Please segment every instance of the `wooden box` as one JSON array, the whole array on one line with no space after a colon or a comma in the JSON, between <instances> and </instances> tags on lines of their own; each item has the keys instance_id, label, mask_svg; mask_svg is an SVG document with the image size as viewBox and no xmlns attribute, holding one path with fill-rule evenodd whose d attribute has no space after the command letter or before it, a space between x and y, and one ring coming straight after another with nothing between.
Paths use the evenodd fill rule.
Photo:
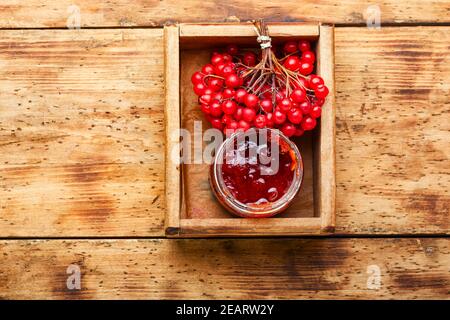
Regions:
<instances>
[{"instance_id":1,"label":"wooden box","mask_svg":"<svg viewBox=\"0 0 450 320\"><path fill-rule=\"evenodd\" d=\"M305 174L302 189L292 205L287 211L272 218L248 219L235 217L222 208L212 194L208 181L208 164L178 164L172 160L172 155L179 153L179 136L180 128L191 130L193 120L203 121L203 129L209 127L198 107L197 97L193 92L190 80L191 75L209 61L212 51L231 43L236 43L242 47L257 48L256 33L251 23L240 24L183 24L165 27L165 72L166 94L165 122L166 134L166 209L165 232L168 237L261 236L282 236L328 234L334 232L335 218L335 118L334 95L334 27L318 24L283 23L269 24L269 32L273 44L282 43L289 39L308 39L315 43L317 62L316 73L323 77L330 90L318 126L313 130L296 141L304 159Z\"/></svg>"}]
</instances>

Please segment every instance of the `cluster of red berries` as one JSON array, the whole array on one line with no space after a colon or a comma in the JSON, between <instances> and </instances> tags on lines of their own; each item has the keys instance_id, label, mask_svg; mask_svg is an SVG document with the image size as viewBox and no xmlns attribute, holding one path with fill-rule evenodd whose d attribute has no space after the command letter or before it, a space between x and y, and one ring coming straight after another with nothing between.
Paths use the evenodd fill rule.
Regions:
<instances>
[{"instance_id":1,"label":"cluster of red berries","mask_svg":"<svg viewBox=\"0 0 450 320\"><path fill-rule=\"evenodd\" d=\"M213 52L211 62L202 67L201 71L195 72L191 77L194 91L199 97L200 108L214 128L221 130L228 134L240 129L246 130L252 127L260 128L267 127L280 129L287 137L300 136L306 131L314 129L321 114L321 109L325 99L329 92L322 78L312 73L314 69L315 55L311 50L311 45L309 41L287 41L277 54L274 48L266 49L271 50L276 63L270 72L273 76L257 79L252 75L252 71L260 66L261 57L251 51L241 53L236 45L229 45L224 53Z\"/></svg>"}]
</instances>

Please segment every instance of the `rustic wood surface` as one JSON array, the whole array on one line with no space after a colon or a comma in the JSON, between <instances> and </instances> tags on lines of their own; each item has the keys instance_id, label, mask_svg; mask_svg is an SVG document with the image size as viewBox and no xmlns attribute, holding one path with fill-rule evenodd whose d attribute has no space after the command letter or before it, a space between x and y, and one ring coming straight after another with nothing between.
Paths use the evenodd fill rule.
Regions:
<instances>
[{"instance_id":1,"label":"rustic wood surface","mask_svg":"<svg viewBox=\"0 0 450 320\"><path fill-rule=\"evenodd\" d=\"M369 3L353 0L245 1L155 1L147 0L77 1L82 27L112 27L108 29L76 30L52 30L47 28L65 29L74 12L73 1L4 0L0 5L0 239L0 299L28 298L61 299L118 298L395 298L450 298L450 227L449 222L450 146L450 31L449 0L387 0L376 2L381 11L382 27L379 31L365 29ZM244 21L260 17L273 21L316 21L337 23L335 45L337 130L336 139L336 232L353 238L189 240L157 239L164 236L165 189L164 122L164 53L162 28L139 29L134 27L158 27L176 22L205 22ZM66 286L67 268L71 264L80 265L82 274L82 290L69 291ZM14 237L40 238L99 237L150 237L144 240L56 239L10 239ZM379 289L368 289L367 284L374 266L381 269L381 284ZM434 235L430 238L400 238L405 235ZM360 238L382 234L383 238ZM36 30L7 30L28 28L43 28Z\"/></svg>"},{"instance_id":2,"label":"rustic wood surface","mask_svg":"<svg viewBox=\"0 0 450 320\"><path fill-rule=\"evenodd\" d=\"M75 11L69 7L75 4L80 8L82 27L119 27L142 26L159 26L172 22L203 22L244 21L259 18L265 18L269 21L317 21L341 24L366 24L366 19L372 11L367 9L372 3L361 0L274 0L270 1L252 0L243 1L239 0L220 1L214 0L163 0L159 1L151 0L112 0L108 1L80 0L75 1L69 0L3 0L0 6L0 28L27 28L60 27L65 28L70 15ZM450 23L450 2L446 0L381 0L373 3L380 8L382 21L387 24L414 23Z\"/></svg>"},{"instance_id":3,"label":"rustic wood surface","mask_svg":"<svg viewBox=\"0 0 450 320\"><path fill-rule=\"evenodd\" d=\"M2 259L0 266L0 298L90 299L99 298L121 299L126 298L146 299L167 298L181 298L264 299L271 298L312 299L329 298L344 299L348 298L383 299L420 298L424 299L449 298L450 288L450 239L413 239L331 239L309 240L305 239L199 240L33 240L13 240L0 242L0 255ZM81 290L67 290L66 283L68 277L67 269L71 264L79 265L81 273ZM372 281L373 270L380 270L381 282L378 288Z\"/></svg>"},{"instance_id":4,"label":"rustic wood surface","mask_svg":"<svg viewBox=\"0 0 450 320\"><path fill-rule=\"evenodd\" d=\"M162 29L97 30L58 30L0 31L0 64L0 114L0 204L2 211L0 218L0 237L162 236L164 219L164 100ZM336 28L337 197L336 233L343 234L449 234L450 136L449 90L450 60L448 53L450 27L401 27L376 31L363 28Z\"/></svg>"}]
</instances>

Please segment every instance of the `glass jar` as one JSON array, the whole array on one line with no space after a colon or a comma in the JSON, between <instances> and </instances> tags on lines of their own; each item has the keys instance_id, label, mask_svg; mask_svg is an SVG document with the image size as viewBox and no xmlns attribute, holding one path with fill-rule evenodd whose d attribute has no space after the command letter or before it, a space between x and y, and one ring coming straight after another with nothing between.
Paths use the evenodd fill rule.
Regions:
<instances>
[{"instance_id":1,"label":"glass jar","mask_svg":"<svg viewBox=\"0 0 450 320\"><path fill-rule=\"evenodd\" d=\"M213 192L220 203L230 212L240 217L255 218L271 217L285 210L292 202L300 190L303 178L303 162L301 154L296 145L278 130L265 128L257 129L252 128L246 132L239 131L227 138L218 149L213 163L210 168L210 182Z\"/></svg>"}]
</instances>

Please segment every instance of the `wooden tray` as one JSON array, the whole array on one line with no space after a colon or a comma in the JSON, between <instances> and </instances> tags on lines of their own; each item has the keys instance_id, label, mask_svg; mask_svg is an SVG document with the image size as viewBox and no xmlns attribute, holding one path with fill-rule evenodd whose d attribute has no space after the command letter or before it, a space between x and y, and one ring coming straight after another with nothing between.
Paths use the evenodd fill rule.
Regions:
<instances>
[{"instance_id":1,"label":"wooden tray","mask_svg":"<svg viewBox=\"0 0 450 320\"><path fill-rule=\"evenodd\" d=\"M237 218L224 210L216 200L210 190L208 179L208 164L184 164L180 166L172 160L172 153L179 154L179 127L193 131L193 120L202 121L204 130L209 127L198 107L197 96L193 93L190 78L192 73L208 62L212 51L229 43L235 43L245 47L257 47L255 31L250 23L241 24L183 24L165 27L165 67L166 101L165 117L166 133L166 209L165 232L168 237L260 236L282 236L324 234L333 233L335 224L335 119L334 96L334 27L317 24L305 24L291 23L269 24L269 32L275 44L291 39L309 39L316 43L317 73L323 77L330 91L323 109L321 119L316 129L296 140L304 159L305 175L301 191L289 209L273 218L257 219L249 219Z\"/></svg>"}]
</instances>

